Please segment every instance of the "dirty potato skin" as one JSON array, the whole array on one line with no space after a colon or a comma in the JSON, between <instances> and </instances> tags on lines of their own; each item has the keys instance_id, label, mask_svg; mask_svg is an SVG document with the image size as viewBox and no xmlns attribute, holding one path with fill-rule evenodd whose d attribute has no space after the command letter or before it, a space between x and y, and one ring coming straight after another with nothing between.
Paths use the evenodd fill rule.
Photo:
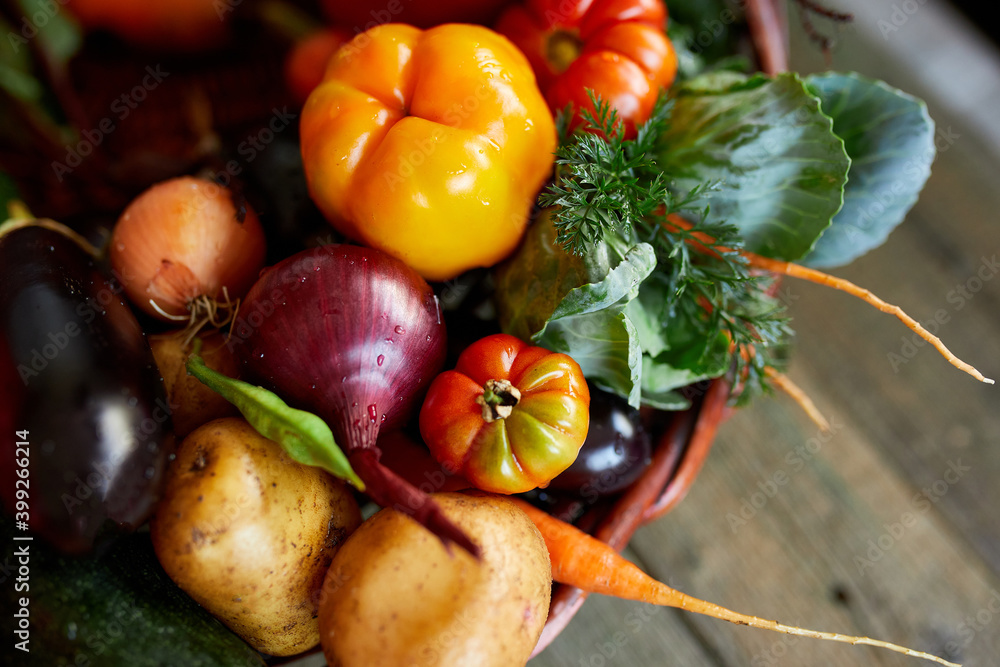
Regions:
<instances>
[{"instance_id":1,"label":"dirty potato skin","mask_svg":"<svg viewBox=\"0 0 1000 667\"><path fill-rule=\"evenodd\" d=\"M320 605L321 639L327 663L332 667L452 667L460 664L481 667L516 667L527 662L545 624L551 593L551 567L544 541L525 513L500 497L473 497L460 494L435 494L435 498L446 514L482 548L482 563L455 546L450 555L440 540L412 519L396 511L384 509L362 525L337 553L325 580Z\"/></svg>"},{"instance_id":2,"label":"dirty potato skin","mask_svg":"<svg viewBox=\"0 0 1000 667\"><path fill-rule=\"evenodd\" d=\"M186 336L176 333L149 337L151 349L164 381L164 387L171 412L174 434L181 440L196 428L213 419L239 415L238 410L227 400L187 373L185 364L192 348L182 345ZM207 366L229 377L237 377L239 373L238 361L228 347L224 336L218 332L200 337L203 342L201 354Z\"/></svg>"},{"instance_id":3,"label":"dirty potato skin","mask_svg":"<svg viewBox=\"0 0 1000 667\"><path fill-rule=\"evenodd\" d=\"M310 649L319 642L317 607L323 578L337 549L362 520L351 491L327 472L292 461L277 444L261 436L240 417L211 421L191 433L182 443L168 473L166 492L150 525L155 552L168 575L181 588L256 649L276 656L291 655Z\"/></svg>"}]
</instances>

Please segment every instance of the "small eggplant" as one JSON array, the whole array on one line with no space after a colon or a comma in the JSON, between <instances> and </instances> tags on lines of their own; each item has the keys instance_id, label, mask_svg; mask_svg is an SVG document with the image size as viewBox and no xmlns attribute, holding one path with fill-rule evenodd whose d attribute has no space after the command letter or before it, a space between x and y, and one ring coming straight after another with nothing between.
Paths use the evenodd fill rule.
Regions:
<instances>
[{"instance_id":1,"label":"small eggplant","mask_svg":"<svg viewBox=\"0 0 1000 667\"><path fill-rule=\"evenodd\" d=\"M160 493L171 447L170 410L146 337L121 295L122 287L101 273L93 258L68 236L55 230L50 220L46 226L29 224L0 235L0 454L0 491L5 513L27 523L31 530L67 553L87 552L104 528L128 530L139 526L150 516Z\"/></svg>"}]
</instances>

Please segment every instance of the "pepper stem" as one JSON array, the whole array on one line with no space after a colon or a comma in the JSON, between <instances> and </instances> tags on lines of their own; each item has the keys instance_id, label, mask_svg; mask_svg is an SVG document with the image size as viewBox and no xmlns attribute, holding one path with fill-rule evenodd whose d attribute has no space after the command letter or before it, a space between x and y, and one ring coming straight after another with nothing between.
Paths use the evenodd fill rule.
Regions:
<instances>
[{"instance_id":1,"label":"pepper stem","mask_svg":"<svg viewBox=\"0 0 1000 667\"><path fill-rule=\"evenodd\" d=\"M509 417L521 397L520 391L508 380L504 379L500 380L490 379L484 385L484 393L476 397L476 403L482 406L482 418L488 423Z\"/></svg>"}]
</instances>

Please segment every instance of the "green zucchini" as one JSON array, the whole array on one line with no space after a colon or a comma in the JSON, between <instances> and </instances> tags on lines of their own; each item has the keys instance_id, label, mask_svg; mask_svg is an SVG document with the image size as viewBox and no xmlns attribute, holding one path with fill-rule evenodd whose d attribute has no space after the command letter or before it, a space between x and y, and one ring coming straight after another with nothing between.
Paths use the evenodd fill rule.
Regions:
<instances>
[{"instance_id":1,"label":"green zucchini","mask_svg":"<svg viewBox=\"0 0 1000 667\"><path fill-rule=\"evenodd\" d=\"M15 665L31 665L93 667L264 667L263 657L192 600L167 577L155 556L147 532L124 537L84 558L61 555L37 539L17 542L9 520L1 519L0 538L4 543L0 574L0 599L5 599L5 626L14 621L14 628L3 633L8 644L3 651ZM18 615L26 599L28 613L27 653L17 648L25 635L17 636ZM27 573L21 569L26 559Z\"/></svg>"}]
</instances>

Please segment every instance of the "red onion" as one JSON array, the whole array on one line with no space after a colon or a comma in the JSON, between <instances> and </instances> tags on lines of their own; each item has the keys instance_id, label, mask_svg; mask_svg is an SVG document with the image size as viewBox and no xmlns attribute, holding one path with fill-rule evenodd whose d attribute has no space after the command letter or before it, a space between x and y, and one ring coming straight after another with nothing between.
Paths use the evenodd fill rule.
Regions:
<instances>
[{"instance_id":1,"label":"red onion","mask_svg":"<svg viewBox=\"0 0 1000 667\"><path fill-rule=\"evenodd\" d=\"M405 264L377 250L348 245L330 245L294 255L266 271L248 293L232 330L231 342L249 375L269 386L290 404L315 412L325 419L375 502L410 514L447 542L452 541L478 555L478 549L459 528L443 516L435 501L378 462L380 455L376 442L380 429L400 426L413 411L421 394L443 365L446 344L445 329L437 300L427 282Z\"/></svg>"}]
</instances>

